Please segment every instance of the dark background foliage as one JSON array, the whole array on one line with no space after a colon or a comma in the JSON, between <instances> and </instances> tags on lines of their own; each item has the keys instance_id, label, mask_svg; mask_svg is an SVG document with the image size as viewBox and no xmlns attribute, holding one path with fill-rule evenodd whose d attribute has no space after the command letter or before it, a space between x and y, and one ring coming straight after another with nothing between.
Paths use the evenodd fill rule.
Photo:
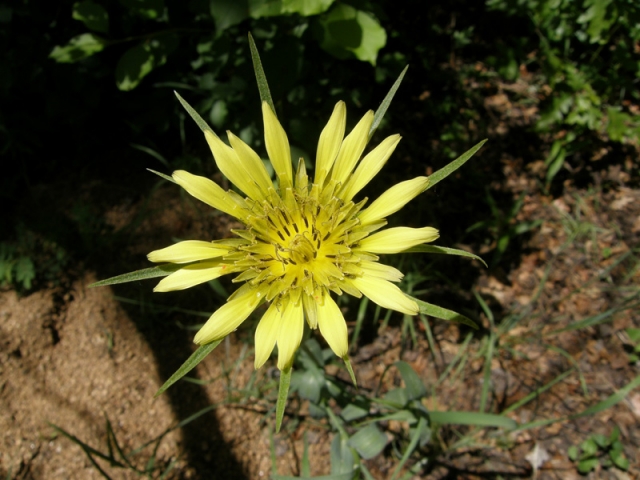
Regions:
<instances>
[{"instance_id":1,"label":"dark background foliage","mask_svg":"<svg viewBox=\"0 0 640 480\"><path fill-rule=\"evenodd\" d=\"M568 180L588 186L596 171L628 160L625 169L637 174L638 96L637 82L640 74L640 7L632 0L490 0L486 2L350 1L193 0L186 2L117 0L58 2L24 1L1 4L0 145L5 170L0 182L3 213L1 221L0 280L28 289L56 278L68 265L83 261L95 262L127 239L108 230L100 221L99 208L122 197L142 198L157 181L145 168L168 172L180 167L202 174L214 174L214 165L197 129L171 93L178 90L217 131L232 130L264 155L258 93L250 61L247 33L252 32L260 50L278 113L295 151L312 165L318 134L338 99L346 100L351 125L368 109L375 109L406 64L410 69L377 136L398 132L405 137L386 171L368 190L374 195L395 181L435 171L485 137L491 139L480 154L455 177L437 187L428 205L412 205L398 221L439 226L447 244L492 245L494 266L510 267L505 245L528 228L514 229L510 215L519 199L504 188L500 162L505 158L520 158L522 167L544 160L539 188L553 195ZM528 111L519 127L501 133L499 121L487 106L487 98L506 91L511 110ZM103 185L96 204L74 196L86 184ZM594 164L593 156L603 151L604 160Z\"/></svg>"}]
</instances>

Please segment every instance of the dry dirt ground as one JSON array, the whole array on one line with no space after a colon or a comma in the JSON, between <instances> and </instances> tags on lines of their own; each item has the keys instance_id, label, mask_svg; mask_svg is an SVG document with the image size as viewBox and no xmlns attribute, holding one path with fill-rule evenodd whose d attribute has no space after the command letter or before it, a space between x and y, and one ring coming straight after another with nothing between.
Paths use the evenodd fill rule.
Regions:
<instances>
[{"instance_id":1,"label":"dry dirt ground","mask_svg":"<svg viewBox=\"0 0 640 480\"><path fill-rule=\"evenodd\" d=\"M2 444L0 462L3 477L24 479L101 478L101 473L79 446L53 428L53 424L106 455L110 430L125 453L152 442L130 459L139 469L153 456L156 460L155 478L168 468L168 478L269 478L273 445L279 474L299 474L303 430L307 430L312 474L328 474L330 434L323 423L297 424L271 439L272 417L269 401L237 395L250 382L268 386L274 369L264 368L255 376L246 331L224 343L198 367L197 377L209 382L178 384L156 399L153 394L189 354L191 333L176 325L191 318L188 312L171 312L163 326L149 325L144 299L134 306L110 288L87 288L97 277L95 272L83 272L65 284L22 296L11 290L0 291L0 392ZM528 240L520 265L503 278L499 272L480 275L475 288L498 317L516 318L510 329L496 329L499 347L491 365L492 404L499 412L572 368L570 375L509 415L520 424L577 413L618 391L640 374L640 368L628 362L626 328L640 325L637 303L638 265L632 251L640 235L640 192L623 187L606 192L570 191L556 200L539 195L527 195L517 221L540 220L541 225ZM508 434L480 430L473 446L446 451L456 438L454 429L442 427L437 440L444 449L423 478L578 478L574 465L567 457L567 448L594 432L609 433L617 424L631 465L627 473L615 469L594 471L589 478L637 478L640 473L640 391L636 389L616 405L595 415ZM464 336L457 326L432 321L436 351L430 351L426 339L408 348L398 328L389 326L370 344L353 353L354 365L363 389L375 385L386 366L400 358L410 363L428 386L436 385L439 376L462 349ZM428 409L477 411L485 356L477 354L483 343L480 334L468 347L468 360L460 372L430 389ZM196 234L215 225L224 232L229 227L218 218L202 221L201 211L165 188L158 190L151 202L163 203L165 212L180 211L183 228L176 235ZM386 478L397 461L389 452L367 463L377 478ZM139 478L132 470L97 459L98 466L112 478ZM138 206L115 207L106 217L115 226L126 223ZM610 316L581 330L562 329L614 308ZM537 445L544 458L535 472L527 457ZM141 234L158 229L151 214L140 227ZM205 409L197 420L165 433L179 422ZM151 283L140 283L125 292L133 292L151 289ZM388 424L389 435L402 432L402 425ZM179 219L162 215L162 225L173 224ZM137 245L140 254L158 245ZM635 290L635 309L628 300ZM491 328L485 315L483 327Z\"/></svg>"},{"instance_id":2,"label":"dry dirt ground","mask_svg":"<svg viewBox=\"0 0 640 480\"><path fill-rule=\"evenodd\" d=\"M253 371L250 328L231 336L198 367L191 382L181 381L156 399L154 393L191 353L194 317L190 304L202 305L202 297L213 297L206 315L220 302L205 285L191 293L151 294L152 281L115 288L87 288L93 281L128 270L105 259L104 272L78 267L61 282L25 295L6 288L0 294L0 475L8 479L140 478L131 467L142 468L155 458L153 477L207 479L270 478L273 455L280 475L300 475L304 430L308 441L312 475L328 474L331 435L326 422L310 422L293 415L286 417L283 433L272 437L275 372L273 366ZM498 413L538 391L530 401L507 414L520 424L572 415L607 398L640 376L640 366L629 362L628 352L632 345L625 329L640 326L639 299L640 191L627 187L619 169L608 172L613 188L580 190L567 183L561 196L527 193L514 223L538 221L539 225L521 242L519 262L508 272L470 264L477 278L473 287L494 314L494 327L486 314L480 317L482 328L467 345L464 340L470 330L433 320L434 351L423 334L417 345L410 344L397 326L390 326L352 354L361 389L374 388L386 367L399 359L409 362L429 388L428 409L478 411L482 387L487 333L493 331L496 341L490 369L491 394L489 408ZM433 441L441 452L418 478L536 478L563 479L580 478L566 451L595 432L609 434L617 425L631 466L626 473L617 469L596 469L587 478L640 478L640 389L634 390L612 407L591 415L510 433L487 429L474 432L472 445L449 449L466 429L440 427ZM116 231L130 225L142 209L148 209L126 251L128 258L144 259L146 252L166 245L172 238L202 238L226 236L233 224L180 196L171 185L156 189L149 202L113 204L104 215L104 223ZM535 164L526 167L507 157L502 166L514 199L522 192L539 192ZM366 463L376 478L388 478L398 460L390 449ZM80 441L106 455L115 439L132 463L127 467L115 448L113 455L122 465L114 465L94 454L95 465L79 445ZM386 424L389 439L406 433L402 424ZM383 388L398 384L399 376L387 375ZM568 375L548 389L541 389L566 371ZM370 314L367 321L376 326L382 322ZM197 420L178 424L199 411ZM345 311L346 319L355 319L356 311ZM74 442L53 425L76 437ZM453 360L456 368L442 376Z\"/></svg>"}]
</instances>

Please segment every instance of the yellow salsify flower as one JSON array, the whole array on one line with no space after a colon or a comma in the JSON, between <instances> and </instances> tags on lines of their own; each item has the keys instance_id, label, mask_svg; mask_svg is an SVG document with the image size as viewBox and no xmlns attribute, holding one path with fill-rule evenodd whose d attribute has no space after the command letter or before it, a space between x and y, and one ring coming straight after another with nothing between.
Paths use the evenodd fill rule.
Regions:
<instances>
[{"instance_id":1,"label":"yellow salsify flower","mask_svg":"<svg viewBox=\"0 0 640 480\"><path fill-rule=\"evenodd\" d=\"M373 111L368 111L345 138L346 108L343 101L337 104L319 138L313 182L307 174L304 161L300 160L294 177L287 136L270 106L264 101L262 107L267 152L278 179L275 188L260 157L238 137L228 131L229 146L209 130L204 133L219 169L246 197L231 191L225 191L212 180L183 171L173 172L173 179L191 195L209 205L238 219L246 228L233 231L237 238L210 241L188 240L150 253L148 257L151 262L184 265L161 281L153 290L161 292L180 290L230 274L237 274L232 282L243 283L209 319L195 336L195 343L202 345L220 340L233 331L264 302L270 302L255 331L255 368L262 367L277 344L279 370L289 370L302 339L305 319L311 329L318 328L334 353L347 361L348 336L345 318L329 293L347 293L356 297L364 295L380 306L410 315L418 314L419 307L395 285L404 275L397 269L379 262L378 254L394 254L438 238L438 231L432 227L417 228L399 227L378 231L387 224L386 217L396 212L428 187L428 177L420 177L399 183L386 191L365 209L366 198L356 203L353 199L383 167L400 140L400 135L390 135L362 159L374 117Z\"/></svg>"}]
</instances>

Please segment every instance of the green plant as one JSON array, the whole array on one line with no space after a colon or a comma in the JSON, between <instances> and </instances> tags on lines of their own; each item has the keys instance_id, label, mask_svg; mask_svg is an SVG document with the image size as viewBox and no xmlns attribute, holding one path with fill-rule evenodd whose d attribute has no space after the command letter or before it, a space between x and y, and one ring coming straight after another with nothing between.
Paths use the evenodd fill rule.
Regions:
<instances>
[{"instance_id":1,"label":"green plant","mask_svg":"<svg viewBox=\"0 0 640 480\"><path fill-rule=\"evenodd\" d=\"M586 474L599 466L606 468L614 466L622 470L627 470L629 466L629 461L626 457L623 451L623 445L620 439L620 431L617 425L609 436L598 434L591 435L578 446L574 445L569 448L567 452L570 459L577 463L577 468L580 473Z\"/></svg>"},{"instance_id":2,"label":"green plant","mask_svg":"<svg viewBox=\"0 0 640 480\"><path fill-rule=\"evenodd\" d=\"M487 187L485 197L491 212L491 218L477 222L469 227L466 231L468 233L479 229L488 231L493 236L493 242L492 244L494 252L490 265L495 266L499 263L514 238L537 228L542 223L541 219L529 221L524 221L518 222L517 217L524 203L525 193L521 194L519 198L511 205L507 213L504 214Z\"/></svg>"},{"instance_id":3,"label":"green plant","mask_svg":"<svg viewBox=\"0 0 640 480\"><path fill-rule=\"evenodd\" d=\"M634 363L640 361L640 328L626 328L625 331L629 338L631 343L628 347L629 352L628 353L629 362Z\"/></svg>"},{"instance_id":4,"label":"green plant","mask_svg":"<svg viewBox=\"0 0 640 480\"><path fill-rule=\"evenodd\" d=\"M640 116L636 107L640 100L640 95L634 85L640 68L635 49L640 37L640 6L634 0L487 0L489 10L505 12L509 17L523 17L523 24L530 32L513 56L517 64L525 64L537 74L540 91L542 95L541 110L535 129L542 134L551 134L554 140L545 162L547 188L566 163L580 154L592 158L595 144L594 137L599 137L601 141L637 145L637 139L640 132ZM534 50L537 55L526 55Z\"/></svg>"}]
</instances>

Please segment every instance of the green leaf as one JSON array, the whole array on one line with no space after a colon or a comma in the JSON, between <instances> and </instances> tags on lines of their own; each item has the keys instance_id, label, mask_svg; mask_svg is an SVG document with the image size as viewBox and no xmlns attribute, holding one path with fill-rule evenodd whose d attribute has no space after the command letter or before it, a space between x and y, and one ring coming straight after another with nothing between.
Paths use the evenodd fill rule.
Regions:
<instances>
[{"instance_id":1,"label":"green leaf","mask_svg":"<svg viewBox=\"0 0 640 480\"><path fill-rule=\"evenodd\" d=\"M577 446L573 445L569 447L567 451L568 456L572 461L576 461L578 457L579 451Z\"/></svg>"},{"instance_id":2,"label":"green leaf","mask_svg":"<svg viewBox=\"0 0 640 480\"><path fill-rule=\"evenodd\" d=\"M163 16L164 8L164 0L120 0L121 5L122 4L134 13L142 17L150 19L158 19Z\"/></svg>"},{"instance_id":3,"label":"green leaf","mask_svg":"<svg viewBox=\"0 0 640 480\"><path fill-rule=\"evenodd\" d=\"M141 280L166 276L178 270L182 265L162 265L158 266L139 270L120 275L96 282L90 285L89 288L125 283Z\"/></svg>"},{"instance_id":4,"label":"green leaf","mask_svg":"<svg viewBox=\"0 0 640 480\"><path fill-rule=\"evenodd\" d=\"M281 371L280 374L280 379L277 402L276 407L276 434L280 431L286 405L290 383L291 383L292 368L290 366L289 368Z\"/></svg>"},{"instance_id":5,"label":"green leaf","mask_svg":"<svg viewBox=\"0 0 640 480\"><path fill-rule=\"evenodd\" d=\"M589 438L583 442L579 445L582 451L582 457L588 457L592 456L596 454L598 450L598 446L596 442L593 438Z\"/></svg>"},{"instance_id":6,"label":"green leaf","mask_svg":"<svg viewBox=\"0 0 640 480\"><path fill-rule=\"evenodd\" d=\"M635 125L631 116L625 113L620 111L620 107L607 107L607 113L608 121L606 129L607 133L612 141L620 142L624 140L625 137L633 135L633 128Z\"/></svg>"},{"instance_id":7,"label":"green leaf","mask_svg":"<svg viewBox=\"0 0 640 480\"><path fill-rule=\"evenodd\" d=\"M423 245L418 245L411 248L402 252L403 253L432 253L439 254L454 255L461 256L474 259L480 261L483 265L487 266L486 262L480 257L472 253L457 249L425 244L421 244Z\"/></svg>"},{"instance_id":8,"label":"green leaf","mask_svg":"<svg viewBox=\"0 0 640 480\"><path fill-rule=\"evenodd\" d=\"M606 399L591 407L590 407L579 413L571 415L567 418L573 419L596 414L613 406L622 400L634 389L640 386L640 376L638 376L624 387Z\"/></svg>"},{"instance_id":9,"label":"green leaf","mask_svg":"<svg viewBox=\"0 0 640 480\"><path fill-rule=\"evenodd\" d=\"M331 466L331 474L334 475L347 474L352 476L354 468L354 456L348 442L348 438L340 434L336 434L332 440L330 452Z\"/></svg>"},{"instance_id":10,"label":"green leaf","mask_svg":"<svg viewBox=\"0 0 640 480\"><path fill-rule=\"evenodd\" d=\"M154 69L166 63L167 57L177 46L177 37L173 35L165 35L150 39L148 39L126 51L120 59L116 67L115 73L117 86L120 90L129 91L135 88L142 80L147 75Z\"/></svg>"},{"instance_id":11,"label":"green leaf","mask_svg":"<svg viewBox=\"0 0 640 480\"><path fill-rule=\"evenodd\" d=\"M463 165L486 143L487 139L485 139L477 144L459 157L428 177L429 179L429 183L427 189L431 188L457 170Z\"/></svg>"},{"instance_id":12,"label":"green leaf","mask_svg":"<svg viewBox=\"0 0 640 480\"><path fill-rule=\"evenodd\" d=\"M174 91L174 93L183 107L191 117L196 123L203 133L207 131L211 132L217 137L215 133L211 128L202 118L196 111L196 110L187 103L178 93L179 92Z\"/></svg>"},{"instance_id":13,"label":"green leaf","mask_svg":"<svg viewBox=\"0 0 640 480\"><path fill-rule=\"evenodd\" d=\"M223 341L219 340L209 344L199 346L199 347L183 364L161 387L154 396L155 397L159 396L171 386L194 368Z\"/></svg>"},{"instance_id":14,"label":"green leaf","mask_svg":"<svg viewBox=\"0 0 640 480\"><path fill-rule=\"evenodd\" d=\"M433 317L448 321L452 321L464 324L477 330L478 326L471 320L465 316L455 312L423 301L408 295L406 295L418 304L421 313L429 315Z\"/></svg>"},{"instance_id":15,"label":"green leaf","mask_svg":"<svg viewBox=\"0 0 640 480\"><path fill-rule=\"evenodd\" d=\"M599 464L599 460L596 458L591 458L580 461L577 468L580 473L585 474L596 468Z\"/></svg>"},{"instance_id":16,"label":"green leaf","mask_svg":"<svg viewBox=\"0 0 640 480\"><path fill-rule=\"evenodd\" d=\"M369 410L353 403L349 403L346 407L341 410L340 416L347 422L359 419L365 417L369 414Z\"/></svg>"},{"instance_id":17,"label":"green leaf","mask_svg":"<svg viewBox=\"0 0 640 480\"><path fill-rule=\"evenodd\" d=\"M81 21L89 29L103 33L107 33L109 24L108 14L104 7L89 0L78 2L73 5L72 18Z\"/></svg>"},{"instance_id":18,"label":"green leaf","mask_svg":"<svg viewBox=\"0 0 640 480\"><path fill-rule=\"evenodd\" d=\"M252 61L260 95L261 102L266 102L271 108L274 114L277 118L277 114L273 102L261 61L257 47L250 32L248 36Z\"/></svg>"},{"instance_id":19,"label":"green leaf","mask_svg":"<svg viewBox=\"0 0 640 480\"><path fill-rule=\"evenodd\" d=\"M305 371L295 372L292 377L292 383L294 390L299 393L300 397L315 403L319 402L322 389L325 383L324 372L316 367Z\"/></svg>"},{"instance_id":20,"label":"green leaf","mask_svg":"<svg viewBox=\"0 0 640 480\"><path fill-rule=\"evenodd\" d=\"M210 0L209 4L211 15L214 20L217 35L219 35L225 30L230 27L238 24L249 17L249 5L248 0Z\"/></svg>"},{"instance_id":21,"label":"green leaf","mask_svg":"<svg viewBox=\"0 0 640 480\"><path fill-rule=\"evenodd\" d=\"M408 69L408 64L402 71L383 100L380 106L376 111L374 115L374 119L369 132L369 140L378 127L390 105L392 101L395 94L399 88L404 77Z\"/></svg>"},{"instance_id":22,"label":"green leaf","mask_svg":"<svg viewBox=\"0 0 640 480\"><path fill-rule=\"evenodd\" d=\"M82 60L103 50L107 43L105 39L91 33L84 33L71 39L67 45L54 47L53 51L48 56L59 63L73 63Z\"/></svg>"},{"instance_id":23,"label":"green leaf","mask_svg":"<svg viewBox=\"0 0 640 480\"><path fill-rule=\"evenodd\" d=\"M147 170L157 175L166 180L175 184L176 184L175 180L170 176L154 170L147 168Z\"/></svg>"},{"instance_id":24,"label":"green leaf","mask_svg":"<svg viewBox=\"0 0 640 480\"><path fill-rule=\"evenodd\" d=\"M394 364L399 371L405 383L405 387L408 400L415 400L427 396L427 391L425 385L414 370L413 370L409 364L403 361L398 361Z\"/></svg>"},{"instance_id":25,"label":"green leaf","mask_svg":"<svg viewBox=\"0 0 640 480\"><path fill-rule=\"evenodd\" d=\"M283 0L248 0L249 11L249 15L255 19L264 17L277 16L282 14L283 6Z\"/></svg>"},{"instance_id":26,"label":"green leaf","mask_svg":"<svg viewBox=\"0 0 640 480\"><path fill-rule=\"evenodd\" d=\"M22 284L25 289L30 289L32 285L32 281L35 277L36 273L34 265L31 259L25 256L18 257L15 267L16 273L16 281Z\"/></svg>"},{"instance_id":27,"label":"green leaf","mask_svg":"<svg viewBox=\"0 0 640 480\"><path fill-rule=\"evenodd\" d=\"M296 13L305 16L310 16L322 13L328 10L335 0L282 0L283 13L287 13L289 14Z\"/></svg>"},{"instance_id":28,"label":"green leaf","mask_svg":"<svg viewBox=\"0 0 640 480\"><path fill-rule=\"evenodd\" d=\"M610 442L609 437L606 436L602 434L595 434L591 437L598 447L604 448L608 447L608 446Z\"/></svg>"},{"instance_id":29,"label":"green leaf","mask_svg":"<svg viewBox=\"0 0 640 480\"><path fill-rule=\"evenodd\" d=\"M420 442L421 438L427 433L429 428L425 418L421 417L418 424L417 428L413 430L412 438L403 455L399 463L397 464L392 473L391 479L394 480L397 478L397 475L405 464Z\"/></svg>"},{"instance_id":30,"label":"green leaf","mask_svg":"<svg viewBox=\"0 0 640 480\"><path fill-rule=\"evenodd\" d=\"M628 460L622 451L618 451L614 452L612 450L610 457L615 466L623 470L627 470L630 464Z\"/></svg>"},{"instance_id":31,"label":"green leaf","mask_svg":"<svg viewBox=\"0 0 640 480\"><path fill-rule=\"evenodd\" d=\"M377 58L378 51L386 45L387 36L385 31L375 18L364 12L345 4L340 3L335 6L326 14L320 18L319 23L322 36L320 43L321 48L340 59L345 59L354 56L359 60L368 62L375 66Z\"/></svg>"},{"instance_id":32,"label":"green leaf","mask_svg":"<svg viewBox=\"0 0 640 480\"><path fill-rule=\"evenodd\" d=\"M396 388L389 391L384 395L383 399L385 402L393 404L394 407L400 408L404 407L409 401L407 393L405 388Z\"/></svg>"},{"instance_id":33,"label":"green leaf","mask_svg":"<svg viewBox=\"0 0 640 480\"><path fill-rule=\"evenodd\" d=\"M348 441L348 445L354 448L363 459L370 459L378 455L385 447L387 443L387 438L385 434L379 430L375 424L371 424L357 431Z\"/></svg>"},{"instance_id":34,"label":"green leaf","mask_svg":"<svg viewBox=\"0 0 640 480\"><path fill-rule=\"evenodd\" d=\"M629 337L630 339L634 344L640 342L640 328L626 328L625 331Z\"/></svg>"},{"instance_id":35,"label":"green leaf","mask_svg":"<svg viewBox=\"0 0 640 480\"><path fill-rule=\"evenodd\" d=\"M258 18L291 14L299 14L303 16L310 16L319 14L324 12L333 4L335 0L249 0L249 11L252 18Z\"/></svg>"},{"instance_id":36,"label":"green leaf","mask_svg":"<svg viewBox=\"0 0 640 480\"><path fill-rule=\"evenodd\" d=\"M353 384L357 389L357 382L356 377L349 358L350 357L346 356L343 359L344 362Z\"/></svg>"},{"instance_id":37,"label":"green leaf","mask_svg":"<svg viewBox=\"0 0 640 480\"><path fill-rule=\"evenodd\" d=\"M511 430L517 428L517 423L513 420L505 416L485 413L472 412L440 411L430 411L428 414L432 422L440 424L455 425L470 425L488 427L494 427L503 428Z\"/></svg>"}]
</instances>

